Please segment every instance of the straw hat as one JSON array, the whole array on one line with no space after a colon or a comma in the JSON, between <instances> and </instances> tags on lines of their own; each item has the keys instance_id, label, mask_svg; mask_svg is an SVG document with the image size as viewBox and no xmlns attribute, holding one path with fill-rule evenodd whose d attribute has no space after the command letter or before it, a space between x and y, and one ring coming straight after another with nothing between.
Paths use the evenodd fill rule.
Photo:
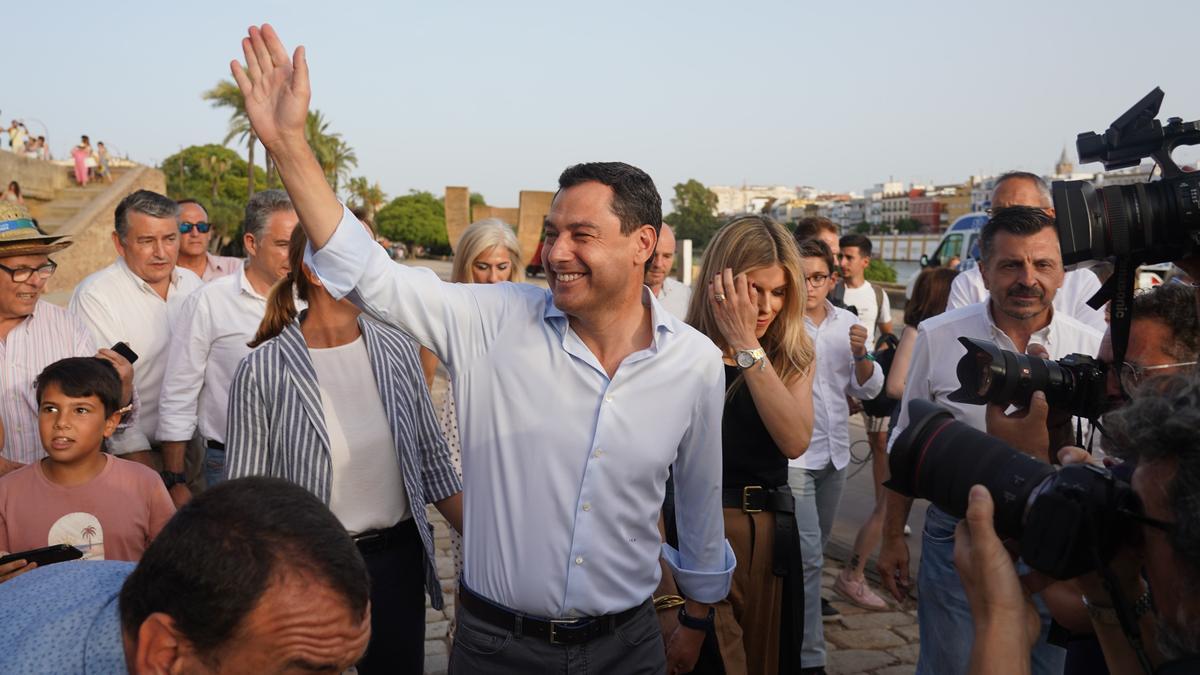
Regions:
<instances>
[{"instance_id":1,"label":"straw hat","mask_svg":"<svg viewBox=\"0 0 1200 675\"><path fill-rule=\"evenodd\" d=\"M44 255L63 250L73 243L62 236L48 236L41 232L34 223L29 212L24 206L11 202L0 200L0 257L27 255Z\"/></svg>"}]
</instances>

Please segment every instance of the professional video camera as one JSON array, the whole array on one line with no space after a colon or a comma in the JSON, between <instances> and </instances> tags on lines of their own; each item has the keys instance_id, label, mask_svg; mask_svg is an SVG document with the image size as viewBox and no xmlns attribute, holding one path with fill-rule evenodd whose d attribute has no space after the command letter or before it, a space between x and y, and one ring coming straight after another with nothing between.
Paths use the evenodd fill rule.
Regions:
<instances>
[{"instance_id":1,"label":"professional video camera","mask_svg":"<svg viewBox=\"0 0 1200 675\"><path fill-rule=\"evenodd\" d=\"M1102 135L1092 132L1079 133L1076 144L1081 163L1101 162L1108 171L1138 165L1144 157L1152 157L1161 171L1161 180L1151 183L1097 187L1088 181L1054 181L1052 193L1064 265L1075 265L1093 260L1112 260L1115 270L1103 287L1088 303L1097 309L1109 300L1115 364L1122 362L1127 344L1136 267L1143 264L1169 262L1200 254L1200 173L1184 173L1170 155L1178 146L1200 144L1200 121L1184 122L1180 117L1169 118L1165 126L1156 119L1165 93L1157 87L1115 121Z\"/></svg>"},{"instance_id":2,"label":"professional video camera","mask_svg":"<svg viewBox=\"0 0 1200 675\"><path fill-rule=\"evenodd\" d=\"M977 483L988 487L995 504L995 529L1001 537L1019 540L1021 557L1033 568L1056 579L1068 579L1105 567L1121 547L1138 540L1137 521L1142 512L1140 501L1127 482L1115 478L1108 469L1090 464L1076 464L1057 469L1016 450L996 438L955 420L949 411L930 402L916 399L908 401L910 423L894 442L889 459L891 477L885 486L906 496L924 498L955 517L965 517L970 488Z\"/></svg>"},{"instance_id":3,"label":"professional video camera","mask_svg":"<svg viewBox=\"0 0 1200 675\"><path fill-rule=\"evenodd\" d=\"M956 372L961 388L949 395L951 401L974 404L994 403L1027 406L1034 391L1042 391L1051 407L1095 422L1107 409L1106 382L1107 366L1089 355L1071 354L1055 362L1001 349L991 342L960 336L959 340L968 351L959 361Z\"/></svg>"}]
</instances>

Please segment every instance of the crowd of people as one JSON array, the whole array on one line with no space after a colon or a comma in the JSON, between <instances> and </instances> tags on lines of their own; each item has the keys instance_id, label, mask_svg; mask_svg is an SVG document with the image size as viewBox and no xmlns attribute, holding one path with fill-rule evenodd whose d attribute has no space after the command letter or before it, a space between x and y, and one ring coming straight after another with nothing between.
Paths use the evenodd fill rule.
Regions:
<instances>
[{"instance_id":1,"label":"crowd of people","mask_svg":"<svg viewBox=\"0 0 1200 675\"><path fill-rule=\"evenodd\" d=\"M256 193L245 209L242 260L212 256L206 206L142 190L127 195L113 214L117 261L80 282L65 310L39 299L69 239L41 234L20 204L0 201L0 421L0 548L35 559L36 549L65 543L84 560L40 565L22 557L0 565L0 669L6 672L422 672L425 605L444 606L426 505L433 505L459 534L452 673L822 673L828 664L821 619L838 610L821 597L823 557L848 474L851 417L861 414L872 458L876 503L831 591L868 611L891 607L864 578L875 548L886 594L901 604L919 587L920 673L1139 673L1141 643L1161 672L1189 672L1200 655L1197 542L1200 439L1200 324L1194 287L1175 283L1137 297L1123 362L1115 364L1105 316L1083 302L1100 282L1089 272L1064 273L1047 185L1032 173L1008 173L997 182L976 275L938 267L921 272L896 337L888 295L865 279L872 241L814 217L791 230L763 215L737 216L715 233L691 289L671 277L675 245L650 175L620 162L576 164L563 171L544 226L543 260L549 289L521 283L523 258L511 227L493 219L472 224L457 243L452 280L393 261L365 222L338 201L303 136L309 86L303 53L290 58L272 29L252 28L235 71L255 133L272 154L286 189ZM1073 445L1041 396L1016 411L955 400L963 335L1045 358L1091 354L1107 365L1108 402L1101 456L1131 465L1147 528L1106 584L1094 575L1028 588L992 525L993 494L976 486L963 522L933 505L926 515L917 581L911 581L905 527L912 501L887 488L889 444L910 425L909 402L922 400L1046 463L1098 461ZM1133 598L1143 643L1127 640L1111 609L1120 597ZM430 391L436 372L448 379L449 393L436 411Z\"/></svg>"},{"instance_id":2,"label":"crowd of people","mask_svg":"<svg viewBox=\"0 0 1200 675\"><path fill-rule=\"evenodd\" d=\"M6 149L0 142L0 148L19 155L34 159L52 160L49 147L45 135L32 136L22 121L14 119L7 128L0 126L0 132L7 134L8 142Z\"/></svg>"}]
</instances>

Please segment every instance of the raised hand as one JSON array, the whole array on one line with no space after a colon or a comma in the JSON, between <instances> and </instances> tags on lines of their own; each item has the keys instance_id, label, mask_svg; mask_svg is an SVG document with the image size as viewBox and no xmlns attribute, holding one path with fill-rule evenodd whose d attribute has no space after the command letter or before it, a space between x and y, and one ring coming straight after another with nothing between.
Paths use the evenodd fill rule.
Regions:
<instances>
[{"instance_id":1,"label":"raised hand","mask_svg":"<svg viewBox=\"0 0 1200 675\"><path fill-rule=\"evenodd\" d=\"M712 279L709 286L709 299L712 304L715 322L727 345L735 351L756 349L760 346L756 333L756 327L758 312L758 292L749 281L745 273L734 275L732 269L726 268Z\"/></svg>"},{"instance_id":2,"label":"raised hand","mask_svg":"<svg viewBox=\"0 0 1200 675\"><path fill-rule=\"evenodd\" d=\"M861 324L855 323L849 328L849 339L852 355L856 357L862 357L867 353L866 346L866 341L868 336L866 327Z\"/></svg>"},{"instance_id":3,"label":"raised hand","mask_svg":"<svg viewBox=\"0 0 1200 675\"><path fill-rule=\"evenodd\" d=\"M244 97L246 110L255 134L267 149L287 141L304 141L304 130L311 94L308 69L303 46L297 47L291 59L275 31L269 24L263 24L262 28L251 26L242 43L246 64L245 69L237 60L231 61L231 71Z\"/></svg>"}]
</instances>

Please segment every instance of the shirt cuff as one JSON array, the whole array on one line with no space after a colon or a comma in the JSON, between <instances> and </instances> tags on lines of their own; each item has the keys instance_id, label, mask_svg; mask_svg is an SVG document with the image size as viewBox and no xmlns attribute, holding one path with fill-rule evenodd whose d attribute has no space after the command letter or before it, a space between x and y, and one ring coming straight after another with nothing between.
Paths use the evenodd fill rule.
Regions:
<instances>
[{"instance_id":1,"label":"shirt cuff","mask_svg":"<svg viewBox=\"0 0 1200 675\"><path fill-rule=\"evenodd\" d=\"M678 550L666 543L662 543L662 555L674 577L677 586L686 598L705 604L714 604L726 598L729 594L734 570L736 566L736 559L733 551L727 540L722 540L724 552L723 570L714 572L683 569Z\"/></svg>"},{"instance_id":2,"label":"shirt cuff","mask_svg":"<svg viewBox=\"0 0 1200 675\"><path fill-rule=\"evenodd\" d=\"M357 285L365 269L366 256L370 250L369 246L379 246L372 239L368 231L343 204L343 217L328 242L318 251L313 252L311 241L305 249L304 262L317 274L326 290L336 299L341 299L350 293Z\"/></svg>"}]
</instances>

